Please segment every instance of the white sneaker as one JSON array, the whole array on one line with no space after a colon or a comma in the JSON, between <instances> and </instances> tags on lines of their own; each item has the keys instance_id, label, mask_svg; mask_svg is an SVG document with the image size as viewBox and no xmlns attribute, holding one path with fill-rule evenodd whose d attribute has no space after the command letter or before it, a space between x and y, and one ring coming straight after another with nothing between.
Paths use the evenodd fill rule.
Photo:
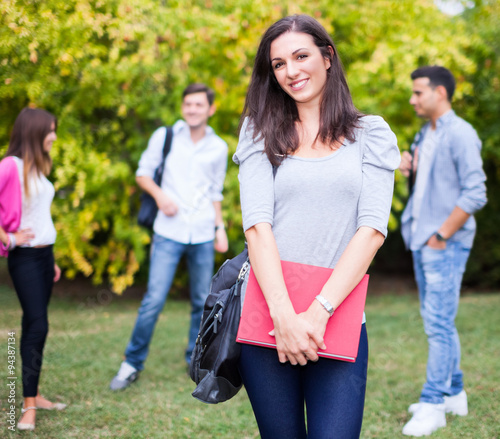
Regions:
<instances>
[{"instance_id":1,"label":"white sneaker","mask_svg":"<svg viewBox=\"0 0 500 439\"><path fill-rule=\"evenodd\" d=\"M445 407L444 403L442 404L431 404L422 402L414 414L411 420L404 426L402 431L403 435L419 437L424 436L428 436L440 428L446 426Z\"/></svg>"},{"instance_id":2,"label":"white sneaker","mask_svg":"<svg viewBox=\"0 0 500 439\"><path fill-rule=\"evenodd\" d=\"M468 406L467 395L464 389L459 394L452 396L445 396L444 398L445 412L460 416L466 416L468 413ZM417 410L421 403L420 402L409 405L408 412L414 414Z\"/></svg>"},{"instance_id":3,"label":"white sneaker","mask_svg":"<svg viewBox=\"0 0 500 439\"><path fill-rule=\"evenodd\" d=\"M114 391L118 390L122 390L126 388L131 384L138 379L139 371L125 361L123 361L119 370L116 376L112 380L110 384L110 389Z\"/></svg>"},{"instance_id":4,"label":"white sneaker","mask_svg":"<svg viewBox=\"0 0 500 439\"><path fill-rule=\"evenodd\" d=\"M447 397L446 395L444 398L445 409L446 413L451 413L455 415L462 416L466 416L468 413L468 404L467 395L464 389L456 395Z\"/></svg>"}]
</instances>

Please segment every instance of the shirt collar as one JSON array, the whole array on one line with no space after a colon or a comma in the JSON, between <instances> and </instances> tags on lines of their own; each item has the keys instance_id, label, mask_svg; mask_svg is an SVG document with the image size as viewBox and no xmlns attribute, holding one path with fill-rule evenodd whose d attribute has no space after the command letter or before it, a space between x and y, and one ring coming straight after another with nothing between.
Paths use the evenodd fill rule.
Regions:
<instances>
[{"instance_id":1,"label":"shirt collar","mask_svg":"<svg viewBox=\"0 0 500 439\"><path fill-rule=\"evenodd\" d=\"M441 126L446 124L452 120L455 116L455 112L451 109L438 118L436 125L436 127L441 127Z\"/></svg>"},{"instance_id":2,"label":"shirt collar","mask_svg":"<svg viewBox=\"0 0 500 439\"><path fill-rule=\"evenodd\" d=\"M173 126L173 128L174 134L178 134L182 132L183 134L188 135L190 134L188 125L185 121L181 119L176 122ZM211 127L207 125L204 138L206 138L210 136L214 133L214 131Z\"/></svg>"}]
</instances>

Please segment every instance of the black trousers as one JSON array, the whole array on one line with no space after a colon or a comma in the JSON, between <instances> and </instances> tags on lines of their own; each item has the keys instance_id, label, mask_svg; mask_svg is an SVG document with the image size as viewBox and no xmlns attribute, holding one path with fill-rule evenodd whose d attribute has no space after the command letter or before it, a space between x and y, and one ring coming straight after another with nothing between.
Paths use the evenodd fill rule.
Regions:
<instances>
[{"instance_id":1,"label":"black trousers","mask_svg":"<svg viewBox=\"0 0 500 439\"><path fill-rule=\"evenodd\" d=\"M23 393L24 397L36 397L43 358L43 351L48 331L48 306L52 292L54 273L54 265L53 246L39 248L23 248L19 247L9 252L8 261L8 269L23 311L22 320L21 352L22 364Z\"/></svg>"}]
</instances>

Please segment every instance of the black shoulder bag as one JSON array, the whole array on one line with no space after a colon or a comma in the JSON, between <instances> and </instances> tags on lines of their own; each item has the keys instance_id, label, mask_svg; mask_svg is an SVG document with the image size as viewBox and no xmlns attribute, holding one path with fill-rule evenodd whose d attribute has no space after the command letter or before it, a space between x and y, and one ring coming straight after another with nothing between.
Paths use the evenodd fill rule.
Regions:
<instances>
[{"instance_id":1,"label":"black shoulder bag","mask_svg":"<svg viewBox=\"0 0 500 439\"><path fill-rule=\"evenodd\" d=\"M246 245L244 251L235 257L224 262L212 279L209 295L205 303L199 333L191 359L189 371L190 376L197 386L192 395L204 403L214 404L225 401L236 395L242 386L242 381L237 365L239 360L241 347L236 341L236 337L240 320L241 308L240 292L243 280L250 267Z\"/></svg>"},{"instance_id":2,"label":"black shoulder bag","mask_svg":"<svg viewBox=\"0 0 500 439\"><path fill-rule=\"evenodd\" d=\"M191 379L198 385L192 395L201 401L207 403L214 404L226 401L236 395L242 386L242 380L238 370L238 364L241 348L240 344L236 340L241 314L241 289L243 280L250 267L247 245L245 243L245 249L237 256L224 262L212 279L209 295L205 303L199 332L191 359L189 371ZM278 168L273 165L273 177L275 179Z\"/></svg>"},{"instance_id":3,"label":"black shoulder bag","mask_svg":"<svg viewBox=\"0 0 500 439\"><path fill-rule=\"evenodd\" d=\"M138 215L138 224L147 228L152 229L158 211L158 207L153 197L146 192L142 192L140 199L140 203L141 203ZM162 160L155 172L153 179L158 186L161 186L162 177L164 169L165 160L170 150L173 136L173 131L172 127L166 127L166 134L163 149Z\"/></svg>"}]
</instances>

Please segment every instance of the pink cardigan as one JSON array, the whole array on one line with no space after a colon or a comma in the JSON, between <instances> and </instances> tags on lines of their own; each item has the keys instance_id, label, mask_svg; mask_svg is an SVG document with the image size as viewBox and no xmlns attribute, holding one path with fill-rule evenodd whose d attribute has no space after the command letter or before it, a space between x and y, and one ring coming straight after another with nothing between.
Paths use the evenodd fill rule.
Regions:
<instances>
[{"instance_id":1,"label":"pink cardigan","mask_svg":"<svg viewBox=\"0 0 500 439\"><path fill-rule=\"evenodd\" d=\"M22 199L21 184L19 178L18 169L13 157L5 157L0 163L0 226L8 233L12 233L17 231L20 225L22 208ZM0 241L0 256L8 256L8 250Z\"/></svg>"}]
</instances>

